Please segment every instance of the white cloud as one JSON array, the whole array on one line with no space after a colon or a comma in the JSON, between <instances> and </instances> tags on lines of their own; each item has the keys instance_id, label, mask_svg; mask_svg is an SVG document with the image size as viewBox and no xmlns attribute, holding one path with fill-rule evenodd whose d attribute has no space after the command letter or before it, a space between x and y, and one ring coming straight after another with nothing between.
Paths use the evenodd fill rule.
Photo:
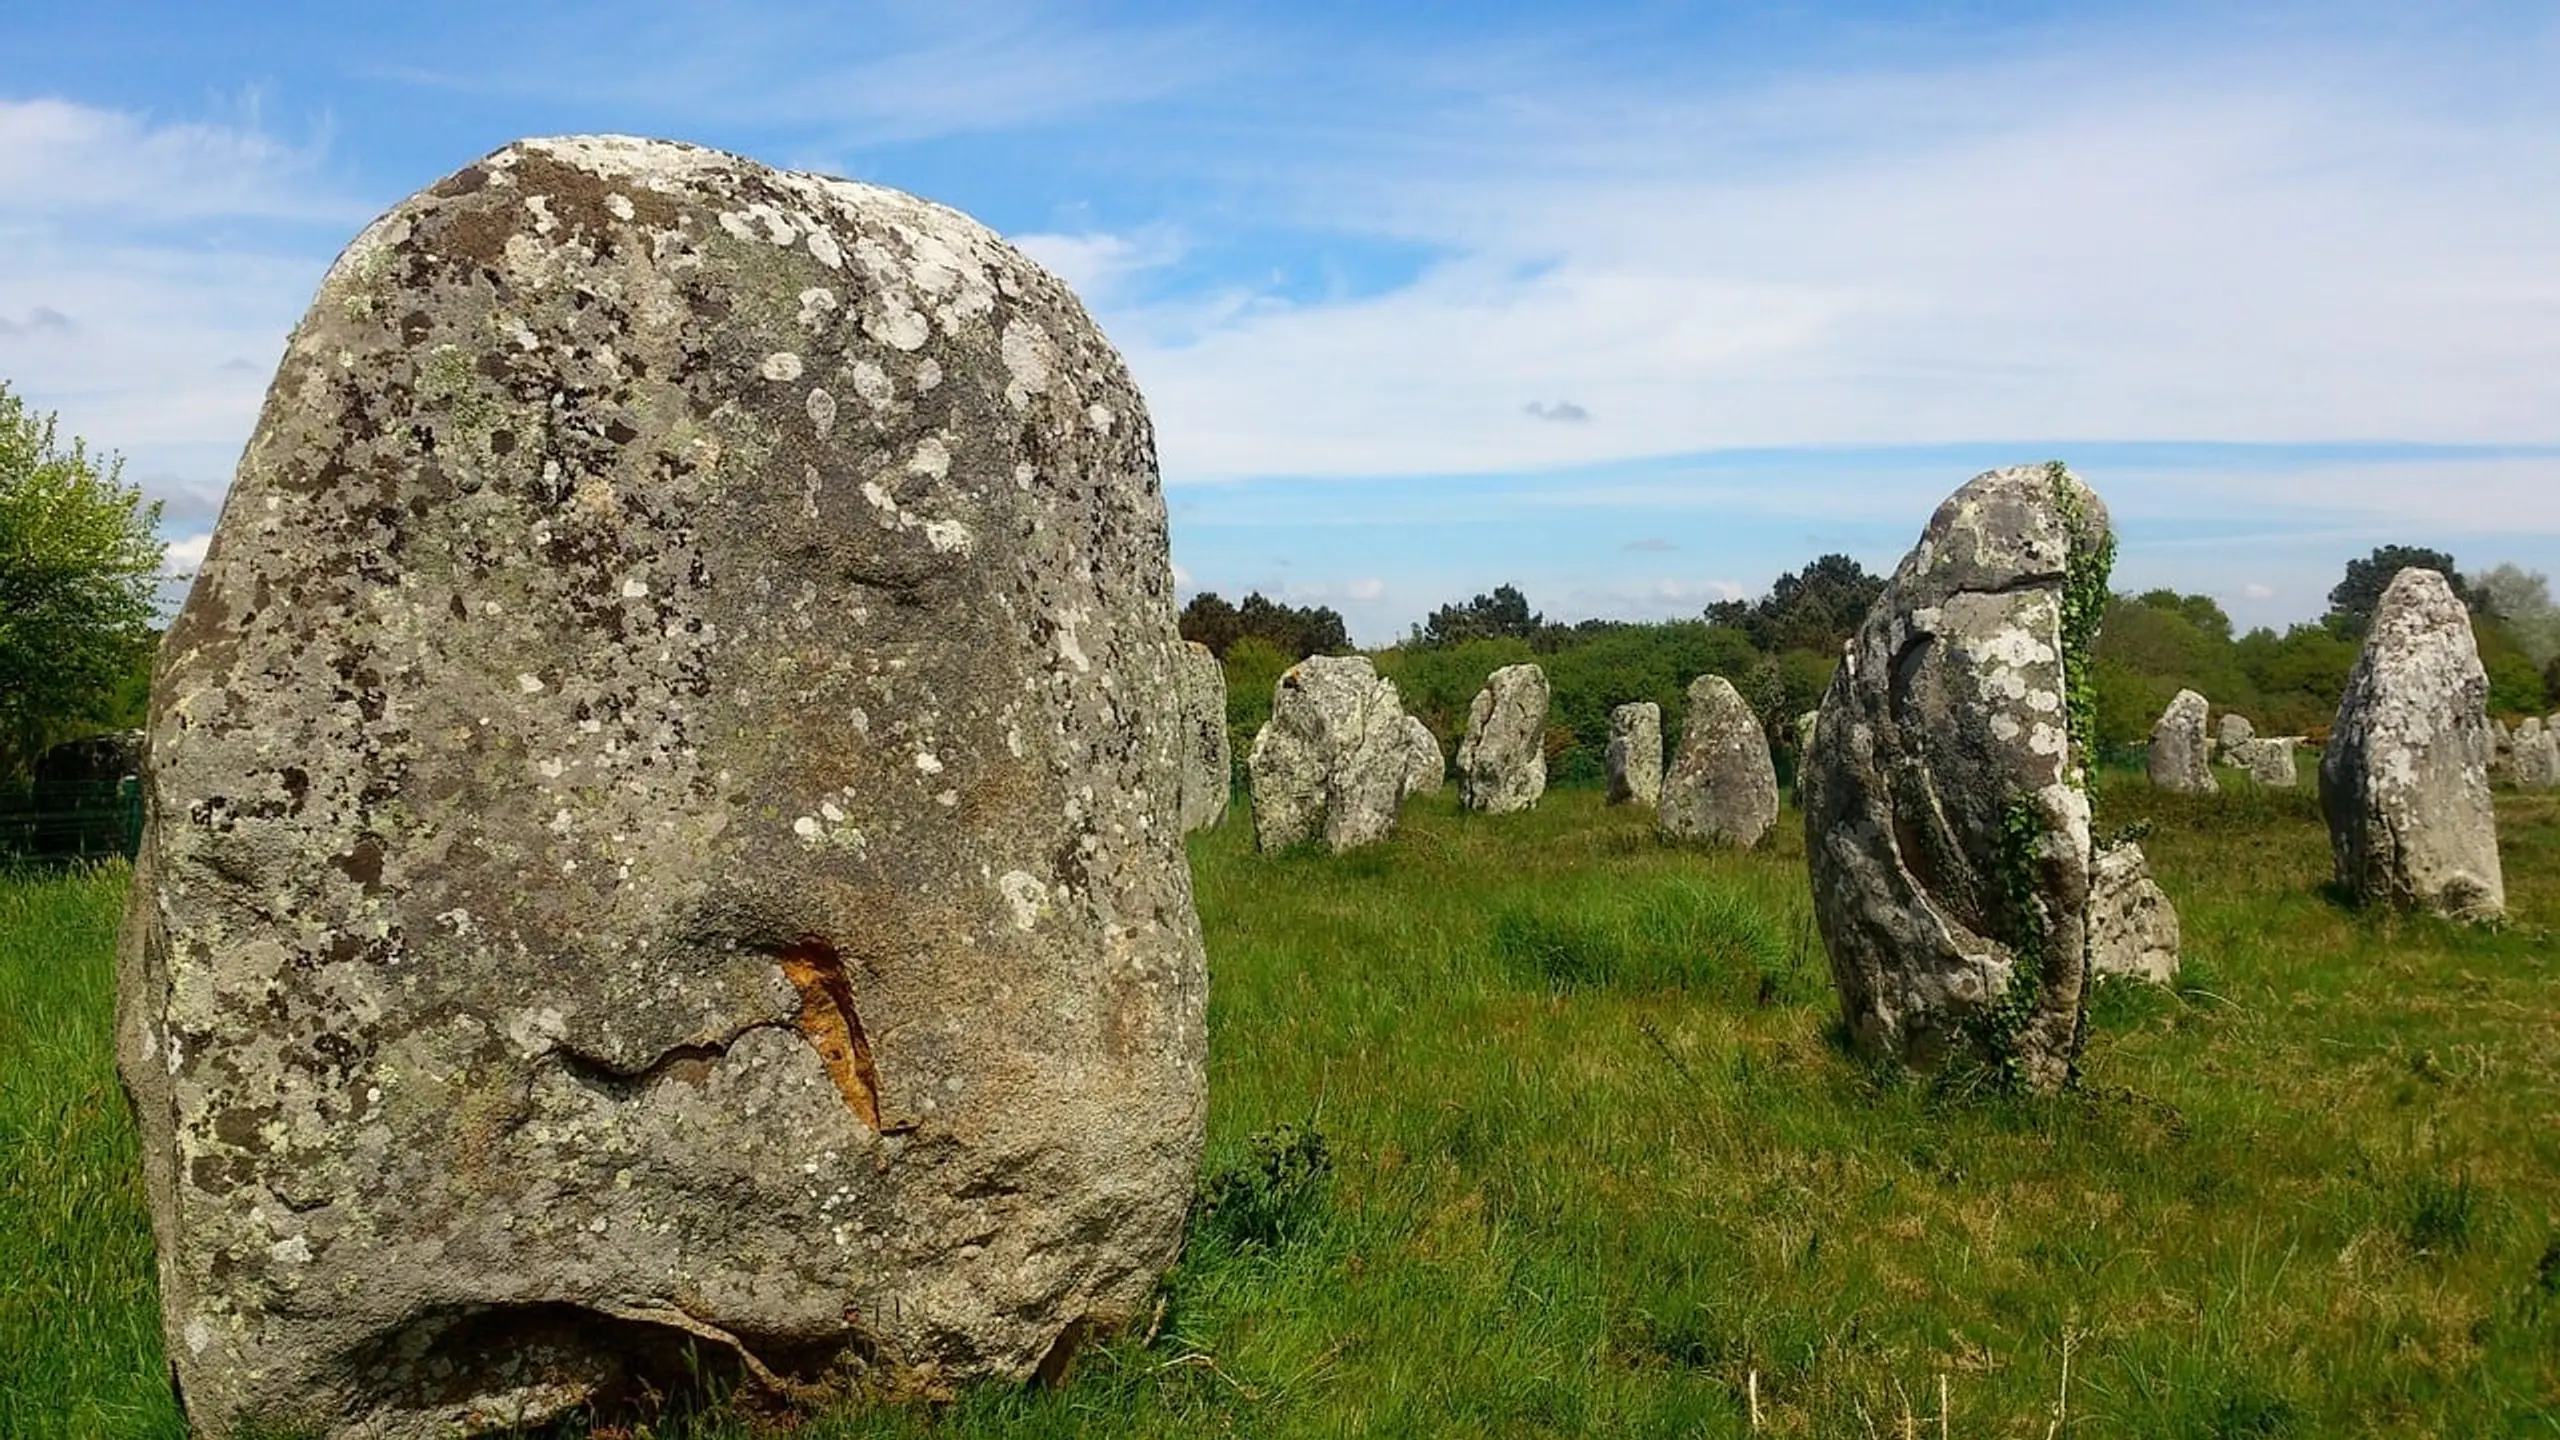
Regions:
<instances>
[{"instance_id":1,"label":"white cloud","mask_svg":"<svg viewBox=\"0 0 2560 1440\"><path fill-rule=\"evenodd\" d=\"M1177 233L1168 227L1157 227L1131 235L1100 233L1031 233L1009 236L1008 240L1068 284L1088 306L1097 306L1120 294L1128 278L1180 260L1185 248Z\"/></svg>"},{"instance_id":2,"label":"white cloud","mask_svg":"<svg viewBox=\"0 0 2560 1440\"><path fill-rule=\"evenodd\" d=\"M164 572L172 576L184 577L190 575L203 564L211 539L210 533L192 535L170 541L167 546L163 566Z\"/></svg>"},{"instance_id":3,"label":"white cloud","mask_svg":"<svg viewBox=\"0 0 2560 1440\"><path fill-rule=\"evenodd\" d=\"M285 144L250 125L155 121L144 115L53 100L0 102L0 316L0 370L0 375L36 409L58 412L64 430L126 457L145 491L168 502L171 520L209 519L249 431L286 333L304 309L329 258L372 208L345 198L323 172L324 146Z\"/></svg>"},{"instance_id":4,"label":"white cloud","mask_svg":"<svg viewBox=\"0 0 2560 1440\"><path fill-rule=\"evenodd\" d=\"M1905 75L1822 79L1694 102L1650 92L1592 100L1587 128L1553 95L1512 126L1465 117L1481 134L1432 133L1307 174L1283 203L1344 230L1417 242L1452 256L1390 292L1315 303L1225 292L1179 303L1103 306L1156 411L1169 479L1499 471L1735 446L1918 442L2010 436L2560 440L2560 291L2548 263L2560 244L2560 121L2547 95L2459 103L2459 65L2337 52L2220 60L2093 51ZM1520 407L1519 395L1569 393L1608 425L1552 424Z\"/></svg>"},{"instance_id":5,"label":"white cloud","mask_svg":"<svg viewBox=\"0 0 2560 1440\"><path fill-rule=\"evenodd\" d=\"M2274 598L2277 592L2274 587L2258 582L2246 582L2241 587L2241 593L2244 598L2254 601L2262 601Z\"/></svg>"},{"instance_id":6,"label":"white cloud","mask_svg":"<svg viewBox=\"0 0 2560 1440\"><path fill-rule=\"evenodd\" d=\"M1342 587L1345 598L1351 601L1364 603L1378 601L1386 595L1387 586L1382 579L1369 577L1351 580Z\"/></svg>"}]
</instances>

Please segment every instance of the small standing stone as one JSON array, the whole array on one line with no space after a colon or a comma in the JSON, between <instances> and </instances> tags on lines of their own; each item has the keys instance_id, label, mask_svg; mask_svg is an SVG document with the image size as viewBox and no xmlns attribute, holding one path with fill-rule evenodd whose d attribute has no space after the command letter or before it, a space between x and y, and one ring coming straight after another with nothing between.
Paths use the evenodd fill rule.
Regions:
<instances>
[{"instance_id":1,"label":"small standing stone","mask_svg":"<svg viewBox=\"0 0 2560 1440\"><path fill-rule=\"evenodd\" d=\"M2439 572L2415 567L2401 570L2386 589L2345 690L2320 767L2320 792L2340 884L2364 902L2425 909L2459 920L2491 921L2504 913L2504 891L2493 804L2487 781L2486 681L2465 607Z\"/></svg>"},{"instance_id":2,"label":"small standing stone","mask_svg":"<svg viewBox=\"0 0 2560 1440\"><path fill-rule=\"evenodd\" d=\"M1447 761L1438 739L1419 717L1408 715L1405 721L1409 760L1404 791L1408 794L1436 794L1444 787Z\"/></svg>"},{"instance_id":3,"label":"small standing stone","mask_svg":"<svg viewBox=\"0 0 2560 1440\"><path fill-rule=\"evenodd\" d=\"M1607 804L1658 804L1663 778L1663 748L1660 706L1653 702L1636 702L1615 707L1611 715L1611 733L1606 752Z\"/></svg>"},{"instance_id":4,"label":"small standing stone","mask_svg":"<svg viewBox=\"0 0 2560 1440\"><path fill-rule=\"evenodd\" d=\"M2220 788L2210 769L2206 725L2209 707L2205 697L2192 690L2181 689L2152 729L2147 763L2148 775L2155 786L2178 793L2212 793Z\"/></svg>"},{"instance_id":5,"label":"small standing stone","mask_svg":"<svg viewBox=\"0 0 2560 1440\"><path fill-rule=\"evenodd\" d=\"M2131 977L2165 985L2173 983L2178 976L2181 935L2177 913L2150 873L2141 845L2129 842L2099 853L2092 868L2089 920L2090 970L2095 974Z\"/></svg>"},{"instance_id":6,"label":"small standing stone","mask_svg":"<svg viewBox=\"0 0 2560 1440\"><path fill-rule=\"evenodd\" d=\"M1744 848L1760 845L1775 824L1779 803L1774 766L1761 724L1732 684L1722 676L1710 674L1696 678L1687 691L1687 712L1677 754L1663 778L1657 810L1657 829L1667 838L1708 841Z\"/></svg>"},{"instance_id":7,"label":"small standing stone","mask_svg":"<svg viewBox=\"0 0 2560 1440\"><path fill-rule=\"evenodd\" d=\"M2255 738L2254 726L2246 717L2237 713L2225 712L2218 721L2217 738L2218 748L2227 757L2232 752Z\"/></svg>"},{"instance_id":8,"label":"small standing stone","mask_svg":"<svg viewBox=\"0 0 2560 1440\"><path fill-rule=\"evenodd\" d=\"M2295 736L2254 737L2235 746L2228 758L2231 763L2243 769L2256 785L2267 788L2293 788L2300 782L2295 750L2305 737Z\"/></svg>"},{"instance_id":9,"label":"small standing stone","mask_svg":"<svg viewBox=\"0 0 2560 1440\"><path fill-rule=\"evenodd\" d=\"M1495 670L1473 701L1458 757L1461 802L1467 809L1501 815L1535 807L1546 786L1545 738L1549 703L1548 683L1540 666L1520 663Z\"/></svg>"},{"instance_id":10,"label":"small standing stone","mask_svg":"<svg viewBox=\"0 0 2560 1440\"><path fill-rule=\"evenodd\" d=\"M1216 825L1225 815L1233 784L1224 671L1216 655L1199 642L1186 642L1181 660L1179 701L1182 719L1182 828L1186 834Z\"/></svg>"},{"instance_id":11,"label":"small standing stone","mask_svg":"<svg viewBox=\"0 0 2560 1440\"><path fill-rule=\"evenodd\" d=\"M1275 686L1272 717L1258 732L1247 761L1257 847L1267 853L1319 839L1336 854L1385 840L1393 831L1410 771L1411 754L1405 713L1392 680L1376 675L1367 656L1310 657L1284 673Z\"/></svg>"}]
</instances>

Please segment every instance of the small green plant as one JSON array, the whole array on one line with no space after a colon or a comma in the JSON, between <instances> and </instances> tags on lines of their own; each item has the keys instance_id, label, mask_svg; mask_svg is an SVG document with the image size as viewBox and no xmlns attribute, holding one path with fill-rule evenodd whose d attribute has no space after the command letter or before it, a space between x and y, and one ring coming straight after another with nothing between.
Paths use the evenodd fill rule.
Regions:
<instances>
[{"instance_id":1,"label":"small green plant","mask_svg":"<svg viewBox=\"0 0 2560 1440\"><path fill-rule=\"evenodd\" d=\"M1203 1175L1194 1208L1193 1236L1237 1252L1278 1249L1303 1238L1321 1226L1329 1207L1333 1165L1324 1135L1311 1124L1285 1123L1251 1136L1243 1153Z\"/></svg>"},{"instance_id":2,"label":"small green plant","mask_svg":"<svg viewBox=\"0 0 2560 1440\"><path fill-rule=\"evenodd\" d=\"M2449 1176L2432 1167L2409 1180L2403 1195L2402 1236L2412 1254L2438 1256L2460 1251L2471 1242L2478 1217L2480 1193L2467 1171L2458 1169Z\"/></svg>"}]
</instances>

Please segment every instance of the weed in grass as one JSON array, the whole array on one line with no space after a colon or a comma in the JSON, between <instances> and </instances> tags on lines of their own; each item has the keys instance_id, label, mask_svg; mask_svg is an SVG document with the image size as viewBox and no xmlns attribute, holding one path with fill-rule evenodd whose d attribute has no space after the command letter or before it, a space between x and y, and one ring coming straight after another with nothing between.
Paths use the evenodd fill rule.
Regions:
<instances>
[{"instance_id":1,"label":"weed in grass","mask_svg":"<svg viewBox=\"0 0 2560 1440\"><path fill-rule=\"evenodd\" d=\"M2480 1206L2479 1192L2468 1172L2458 1169L2449 1175L2431 1167L2410 1178L2403 1190L2401 1236L2412 1254L2433 1257L2449 1255L2467 1247L2472 1240Z\"/></svg>"},{"instance_id":2,"label":"weed in grass","mask_svg":"<svg viewBox=\"0 0 2560 1440\"><path fill-rule=\"evenodd\" d=\"M1199 1185L1192 1236L1235 1252L1278 1249L1306 1236L1324 1223L1334 1168L1323 1133L1311 1124L1285 1124L1252 1136L1242 1154L1209 1170Z\"/></svg>"}]
</instances>

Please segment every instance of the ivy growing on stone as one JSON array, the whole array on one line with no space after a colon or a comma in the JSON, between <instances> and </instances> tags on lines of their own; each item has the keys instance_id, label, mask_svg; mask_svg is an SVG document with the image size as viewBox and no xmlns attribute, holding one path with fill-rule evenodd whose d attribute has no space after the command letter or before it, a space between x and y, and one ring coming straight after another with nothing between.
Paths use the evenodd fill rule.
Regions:
<instances>
[{"instance_id":1,"label":"ivy growing on stone","mask_svg":"<svg viewBox=\"0 0 2560 1440\"><path fill-rule=\"evenodd\" d=\"M1995 1065L2004 1089L2022 1089L2025 1080L2018 1042L2038 1003L2051 928L2037 885L2038 850L2046 833L2043 816L2029 798L2017 797L2004 813L1999 834L1995 879L2002 909L2011 921L2012 973L2000 996L1977 1016L1973 1034L1981 1053ZM2108 600L2115 543L2112 533L2103 529L2091 537L2081 490L2058 459L2045 467L2067 542L2061 598L2060 628L2063 707L2068 744L2064 760L2064 782L2089 793L2097 710L2094 648ZM2082 1014L2076 1028L2085 1030L2085 988Z\"/></svg>"}]
</instances>

